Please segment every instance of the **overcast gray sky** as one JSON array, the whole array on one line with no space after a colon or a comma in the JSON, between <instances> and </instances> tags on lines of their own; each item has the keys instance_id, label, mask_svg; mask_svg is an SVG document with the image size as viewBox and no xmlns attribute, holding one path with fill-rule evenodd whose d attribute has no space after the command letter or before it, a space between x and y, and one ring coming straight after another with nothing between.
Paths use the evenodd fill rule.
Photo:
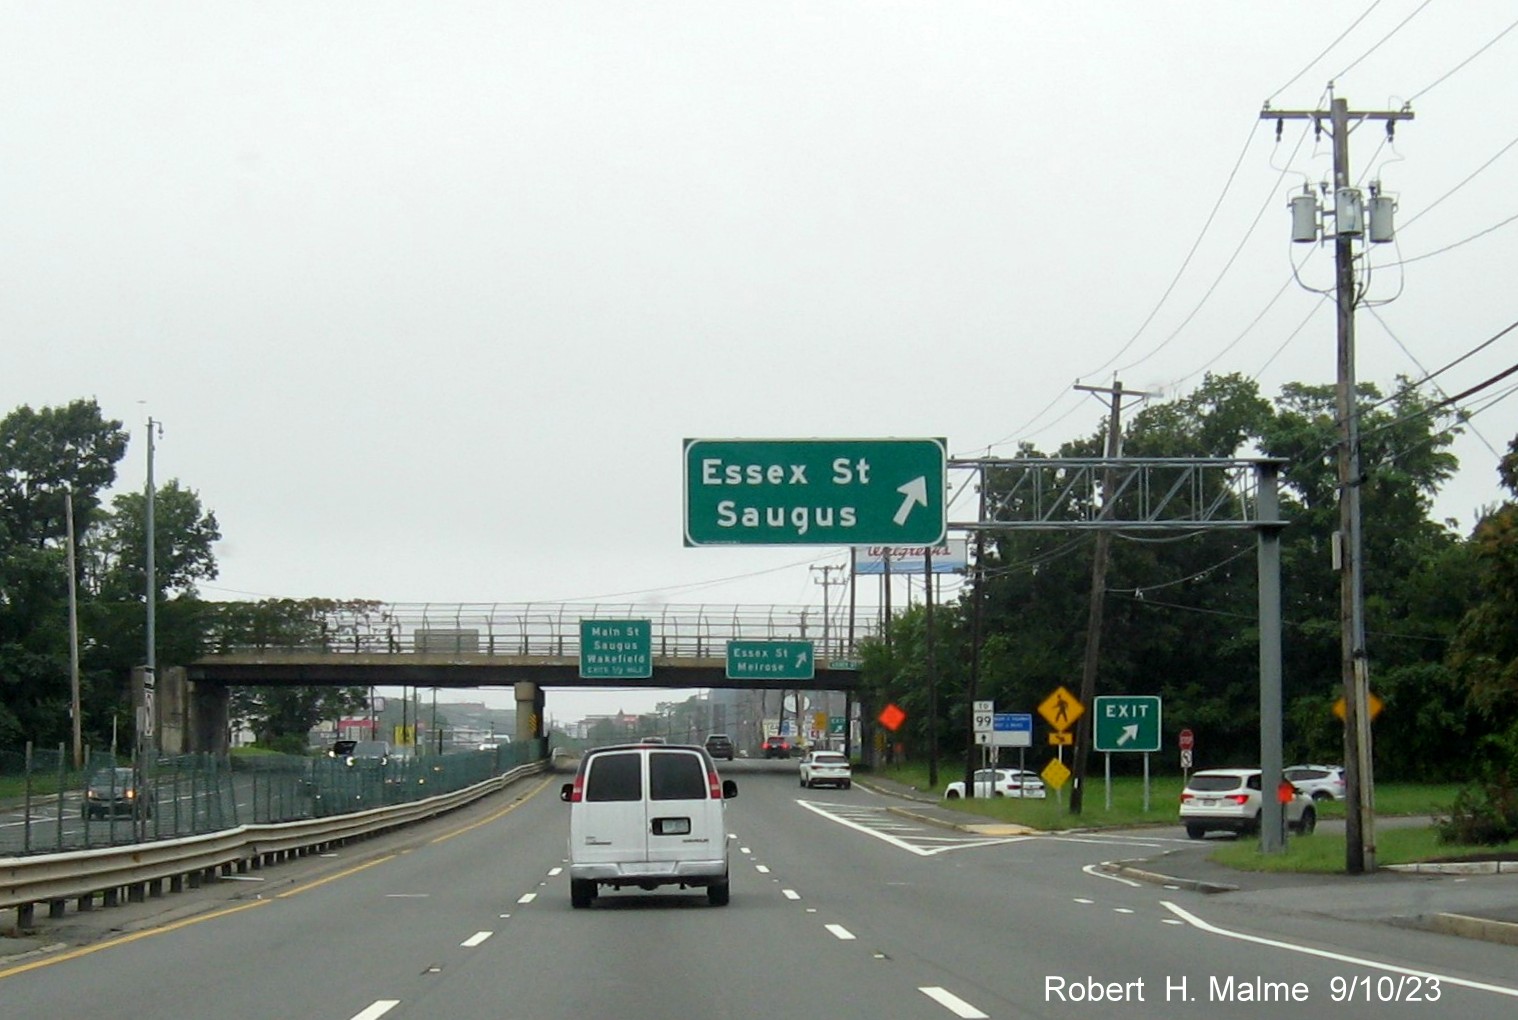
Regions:
<instances>
[{"instance_id":1,"label":"overcast gray sky","mask_svg":"<svg viewBox=\"0 0 1518 1020\"><path fill-rule=\"evenodd\" d=\"M147 416L163 421L156 475L195 488L224 531L209 597L361 597L403 602L566 600L821 604L811 565L846 562L840 549L681 547L683 437L947 436L952 454L1012 453L1021 439L1048 449L1095 430L1104 409L1074 382L1186 394L1210 371L1247 373L1272 397L1284 382L1333 382L1333 308L1309 287L1331 287L1331 249L1289 244L1288 194L1329 177L1330 146L1290 121L1279 144L1260 107L1318 108L1330 79L1354 109L1414 109L1389 146L1378 123L1354 133L1352 171L1399 198L1399 243L1372 252L1371 298L1390 301L1359 317L1359 377L1383 386L1442 367L1515 321L1517 36L1511 0L1300 2L929 2L75 3L0 2L0 411L94 397L133 432L120 486L142 486ZM1502 499L1494 466L1518 428L1518 403L1498 384L1465 404L1478 414L1456 449L1463 469L1438 506L1467 530L1480 506ZM1457 394L1515 363L1516 332L1438 377L1443 392ZM651 703L648 694L553 700L554 716Z\"/></svg>"}]
</instances>

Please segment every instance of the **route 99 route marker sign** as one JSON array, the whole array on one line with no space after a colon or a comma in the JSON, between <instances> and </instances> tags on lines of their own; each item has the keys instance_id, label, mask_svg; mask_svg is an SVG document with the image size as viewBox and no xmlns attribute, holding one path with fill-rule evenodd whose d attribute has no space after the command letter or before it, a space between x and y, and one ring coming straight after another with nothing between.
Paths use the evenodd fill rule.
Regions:
<instances>
[{"instance_id":1,"label":"route 99 route marker sign","mask_svg":"<svg viewBox=\"0 0 1518 1020\"><path fill-rule=\"evenodd\" d=\"M947 448L944 439L783 439L779 440L689 439L684 441L685 545L938 545L946 532Z\"/></svg>"}]
</instances>

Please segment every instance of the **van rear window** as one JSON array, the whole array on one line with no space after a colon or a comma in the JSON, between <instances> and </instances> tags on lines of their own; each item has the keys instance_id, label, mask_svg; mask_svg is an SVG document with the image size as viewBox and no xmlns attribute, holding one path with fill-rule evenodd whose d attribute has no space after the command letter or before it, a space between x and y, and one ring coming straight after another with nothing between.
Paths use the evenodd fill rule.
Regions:
<instances>
[{"instance_id":1,"label":"van rear window","mask_svg":"<svg viewBox=\"0 0 1518 1020\"><path fill-rule=\"evenodd\" d=\"M641 765L641 755L637 752L605 754L594 756L589 763L584 799L593 802L615 802L638 801L642 799Z\"/></svg>"},{"instance_id":2,"label":"van rear window","mask_svg":"<svg viewBox=\"0 0 1518 1020\"><path fill-rule=\"evenodd\" d=\"M708 790L702 758L696 754L685 752L668 753L656 751L650 754L650 780L651 800L683 800L708 799Z\"/></svg>"}]
</instances>

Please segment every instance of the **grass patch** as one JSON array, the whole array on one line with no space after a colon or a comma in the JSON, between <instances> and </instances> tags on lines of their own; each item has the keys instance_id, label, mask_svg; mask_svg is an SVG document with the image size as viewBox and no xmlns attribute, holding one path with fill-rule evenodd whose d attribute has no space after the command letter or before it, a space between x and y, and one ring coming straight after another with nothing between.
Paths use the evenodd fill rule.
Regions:
<instances>
[{"instance_id":1,"label":"grass patch","mask_svg":"<svg viewBox=\"0 0 1518 1020\"><path fill-rule=\"evenodd\" d=\"M1285 850L1276 854L1260 854L1256 837L1245 837L1219 847L1210 854L1212 860L1225 866L1246 871L1312 873L1344 873L1346 864L1346 840L1343 836L1315 833L1307 837L1289 836ZM1376 835L1376 859L1378 866L1467 858L1518 857L1518 840L1497 846L1463 846L1441 843L1433 826L1409 826L1394 828L1378 828Z\"/></svg>"},{"instance_id":2,"label":"grass patch","mask_svg":"<svg viewBox=\"0 0 1518 1020\"><path fill-rule=\"evenodd\" d=\"M1043 800L1005 798L941 801L943 807L1046 831L1150 825L1179 825L1179 799L1183 784L1180 776L1150 776L1149 809L1145 811L1143 777L1113 777L1110 809L1104 777L1100 773L1089 777L1081 815L1069 813L1070 787ZM1289 840L1287 854L1260 856L1253 837L1222 846L1212 855L1219 863L1248 870L1262 870L1343 872L1346 852L1344 838L1321 834ZM1494 848L1445 846L1437 843L1436 833L1428 827L1392 828L1377 829L1377 863L1392 864L1494 852ZM1377 816L1422 816L1448 813L1460 788L1458 784L1377 783L1375 794ZM926 764L911 763L880 770L881 776L925 792L933 790ZM1314 805L1320 819L1346 817L1343 802L1319 801ZM940 768L936 792L940 794L949 783L962 779L962 767Z\"/></svg>"}]
</instances>

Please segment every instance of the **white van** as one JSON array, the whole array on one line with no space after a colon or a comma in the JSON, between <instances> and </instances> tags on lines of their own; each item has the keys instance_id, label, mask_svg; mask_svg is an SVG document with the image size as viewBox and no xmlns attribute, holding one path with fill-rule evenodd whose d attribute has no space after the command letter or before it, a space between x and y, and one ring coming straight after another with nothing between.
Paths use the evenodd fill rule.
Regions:
<instances>
[{"instance_id":1,"label":"white van","mask_svg":"<svg viewBox=\"0 0 1518 1020\"><path fill-rule=\"evenodd\" d=\"M569 846L571 903L576 909L590 906L601 885L653 889L658 886L705 887L710 905L721 906L729 902L729 865L724 801L737 795L736 782L719 778L713 759L701 746L645 745L604 746L585 753L573 782L562 785L561 799L571 804Z\"/></svg>"}]
</instances>

